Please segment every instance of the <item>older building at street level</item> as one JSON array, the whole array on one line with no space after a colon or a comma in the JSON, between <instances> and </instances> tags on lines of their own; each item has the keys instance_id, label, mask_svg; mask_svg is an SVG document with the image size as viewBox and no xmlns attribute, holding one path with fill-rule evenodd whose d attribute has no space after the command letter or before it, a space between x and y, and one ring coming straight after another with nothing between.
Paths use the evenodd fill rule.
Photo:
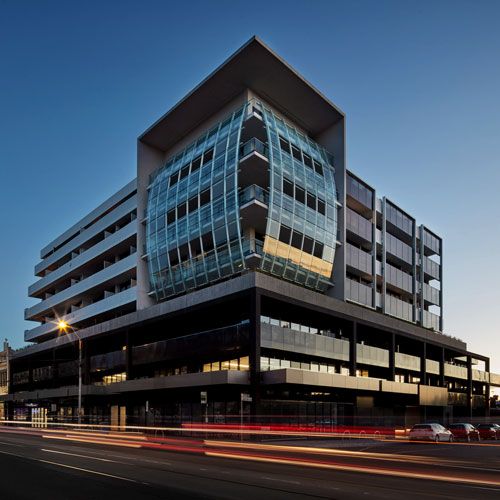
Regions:
<instances>
[{"instance_id":1,"label":"older building at street level","mask_svg":"<svg viewBox=\"0 0 500 500\"><path fill-rule=\"evenodd\" d=\"M490 373L488 357L470 352L464 342L443 333L443 242L439 236L346 167L345 114L258 39L251 39L138 138L138 177L43 249L28 295L40 300L26 311L26 318L38 323L24 335L32 345L13 354L10 394L3 397L11 419L26 414L26 404L43 408L48 418L75 418L77 404L78 338L82 339L83 407L86 421L141 424L201 421L224 422L239 421L241 404L247 420L324 424L334 422L402 423L430 416L441 419L487 415L490 386L500 384L500 376ZM71 325L63 335L57 330L60 319Z\"/></svg>"}]
</instances>

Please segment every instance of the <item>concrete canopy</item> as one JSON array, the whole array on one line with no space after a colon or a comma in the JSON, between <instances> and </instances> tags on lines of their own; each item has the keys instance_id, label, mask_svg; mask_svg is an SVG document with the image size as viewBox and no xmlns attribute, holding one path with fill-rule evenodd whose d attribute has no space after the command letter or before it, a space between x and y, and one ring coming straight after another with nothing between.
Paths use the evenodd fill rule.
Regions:
<instances>
[{"instance_id":1,"label":"concrete canopy","mask_svg":"<svg viewBox=\"0 0 500 500\"><path fill-rule=\"evenodd\" d=\"M344 113L340 110L259 39L254 36L139 137L140 141L161 150L166 151L179 140L246 89L250 89L314 137L344 118Z\"/></svg>"}]
</instances>

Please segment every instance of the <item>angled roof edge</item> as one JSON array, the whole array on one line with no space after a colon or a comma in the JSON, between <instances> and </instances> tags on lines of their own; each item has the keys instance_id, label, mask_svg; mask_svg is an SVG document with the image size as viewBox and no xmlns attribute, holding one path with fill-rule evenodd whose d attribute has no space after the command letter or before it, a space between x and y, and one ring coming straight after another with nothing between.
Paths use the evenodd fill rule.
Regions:
<instances>
[{"instance_id":1,"label":"angled roof edge","mask_svg":"<svg viewBox=\"0 0 500 500\"><path fill-rule=\"evenodd\" d=\"M257 37L253 36L144 132L139 137L140 141L162 150L166 150L201 123L207 119L228 102L248 88L267 101L283 114L301 126L314 137L344 117L344 113L285 61Z\"/></svg>"}]
</instances>

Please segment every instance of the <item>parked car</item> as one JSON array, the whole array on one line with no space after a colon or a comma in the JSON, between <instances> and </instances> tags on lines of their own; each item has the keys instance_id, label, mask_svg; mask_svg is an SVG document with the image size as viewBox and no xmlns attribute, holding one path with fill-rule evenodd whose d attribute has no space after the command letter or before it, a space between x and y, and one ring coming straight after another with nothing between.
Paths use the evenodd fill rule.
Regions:
<instances>
[{"instance_id":1,"label":"parked car","mask_svg":"<svg viewBox=\"0 0 500 500\"><path fill-rule=\"evenodd\" d=\"M472 424L466 423L456 423L448 425L448 428L451 432L456 440L464 440L468 442L475 440L480 442L481 437L479 432Z\"/></svg>"},{"instance_id":2,"label":"parked car","mask_svg":"<svg viewBox=\"0 0 500 500\"><path fill-rule=\"evenodd\" d=\"M479 431L481 439L490 439L495 440L500 439L500 426L497 424L484 423L477 425L477 430Z\"/></svg>"},{"instance_id":3,"label":"parked car","mask_svg":"<svg viewBox=\"0 0 500 500\"><path fill-rule=\"evenodd\" d=\"M430 423L428 424L415 424L412 428L409 433L409 440L414 441L421 440L438 442L443 441L452 442L454 439L452 432L451 432L440 424L436 423Z\"/></svg>"}]
</instances>

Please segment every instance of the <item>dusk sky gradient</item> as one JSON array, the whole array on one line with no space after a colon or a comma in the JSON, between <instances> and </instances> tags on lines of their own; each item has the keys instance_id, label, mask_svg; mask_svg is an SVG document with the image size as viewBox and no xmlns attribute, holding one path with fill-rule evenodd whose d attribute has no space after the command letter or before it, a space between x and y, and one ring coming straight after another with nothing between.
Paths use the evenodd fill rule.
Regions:
<instances>
[{"instance_id":1,"label":"dusk sky gradient","mask_svg":"<svg viewBox=\"0 0 500 500\"><path fill-rule=\"evenodd\" d=\"M23 344L23 331L36 325L23 320L23 309L36 301L27 298L27 287L35 281L33 272L41 248L136 175L136 138L149 126L255 33L347 114L347 167L444 238L444 309L446 333L462 338L472 351L492 356L492 370L500 373L500 21L500 1L263 1L50 1L0 0L0 100L1 238L0 337L9 339L16 348Z\"/></svg>"}]
</instances>

